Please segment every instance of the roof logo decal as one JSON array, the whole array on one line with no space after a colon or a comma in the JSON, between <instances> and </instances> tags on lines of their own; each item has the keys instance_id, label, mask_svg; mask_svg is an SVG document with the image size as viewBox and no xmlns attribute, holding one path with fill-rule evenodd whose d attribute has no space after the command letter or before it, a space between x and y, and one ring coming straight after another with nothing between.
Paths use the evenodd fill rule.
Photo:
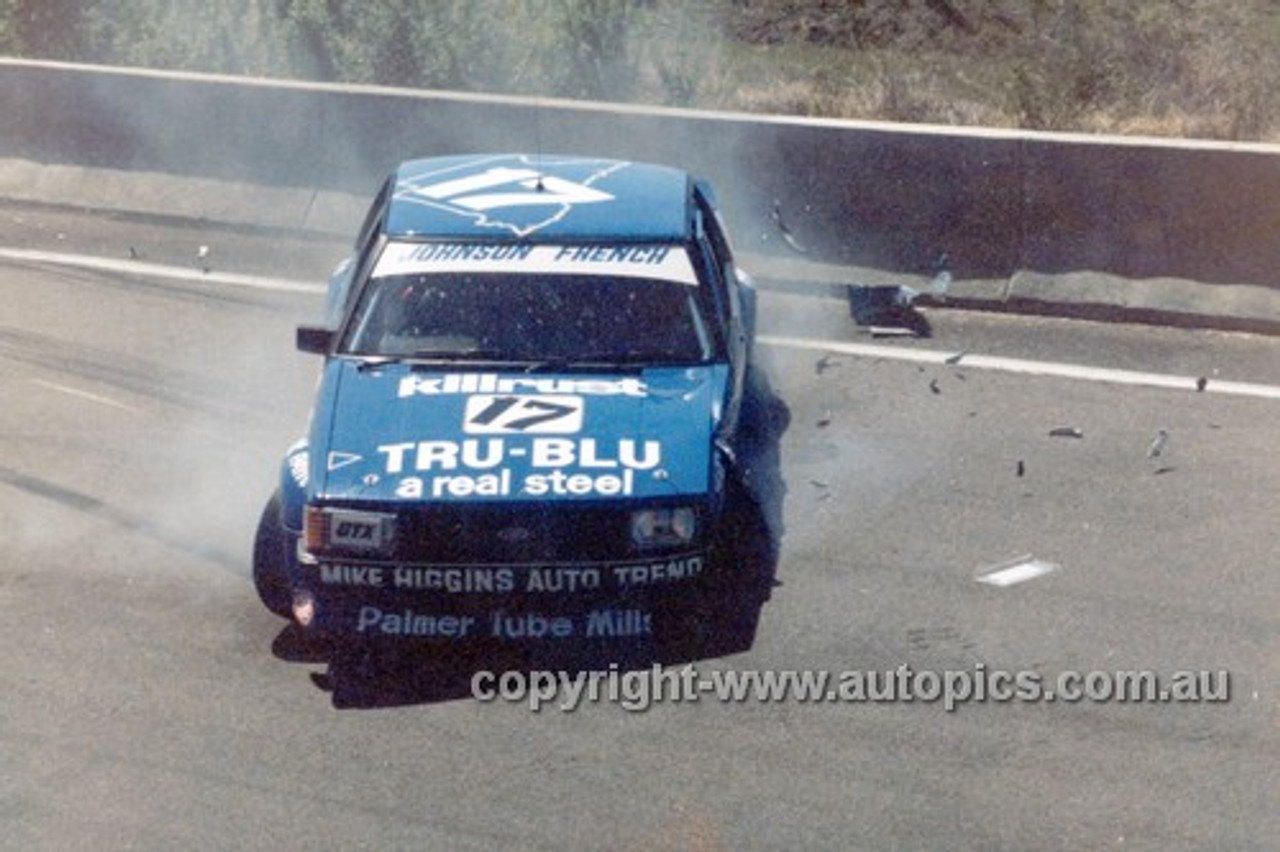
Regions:
<instances>
[{"instance_id":1,"label":"roof logo decal","mask_svg":"<svg viewBox=\"0 0 1280 852\"><path fill-rule=\"evenodd\" d=\"M397 184L395 196L398 200L421 204L473 219L477 226L508 230L517 237L524 237L564 218L575 206L615 200L613 195L596 188L593 184L628 164L587 160L576 162L558 162L554 164L560 174L550 174L536 168L493 165L483 170L484 161L468 164L474 171L444 178L438 173L416 175ZM582 171L582 179L570 180L564 172Z\"/></svg>"}]
</instances>

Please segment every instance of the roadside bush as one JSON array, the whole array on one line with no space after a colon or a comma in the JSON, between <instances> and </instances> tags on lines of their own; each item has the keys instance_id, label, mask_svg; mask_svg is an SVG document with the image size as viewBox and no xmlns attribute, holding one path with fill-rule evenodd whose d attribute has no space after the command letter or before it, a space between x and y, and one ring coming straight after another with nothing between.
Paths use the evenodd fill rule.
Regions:
<instances>
[{"instance_id":1,"label":"roadside bush","mask_svg":"<svg viewBox=\"0 0 1280 852\"><path fill-rule=\"evenodd\" d=\"M1114 0L701 0L180 0L0 0L0 51L18 56L220 73L867 119L1276 141L1280 138L1280 5L1273 0L1135 2Z\"/></svg>"}]
</instances>

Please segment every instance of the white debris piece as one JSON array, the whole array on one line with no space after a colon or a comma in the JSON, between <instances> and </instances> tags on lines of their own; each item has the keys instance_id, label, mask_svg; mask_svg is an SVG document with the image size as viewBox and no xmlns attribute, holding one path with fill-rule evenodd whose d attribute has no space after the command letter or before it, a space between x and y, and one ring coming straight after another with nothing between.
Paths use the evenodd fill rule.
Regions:
<instances>
[{"instance_id":1,"label":"white debris piece","mask_svg":"<svg viewBox=\"0 0 1280 852\"><path fill-rule=\"evenodd\" d=\"M1035 579L1058 570L1060 565L1026 555L1019 558L983 568L975 579L979 582L998 587L1006 587Z\"/></svg>"}]
</instances>

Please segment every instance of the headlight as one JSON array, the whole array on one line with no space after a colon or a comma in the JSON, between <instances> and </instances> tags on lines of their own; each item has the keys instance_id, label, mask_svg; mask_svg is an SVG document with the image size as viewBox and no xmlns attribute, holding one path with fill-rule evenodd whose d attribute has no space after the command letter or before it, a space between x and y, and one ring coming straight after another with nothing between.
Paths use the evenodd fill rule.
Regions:
<instances>
[{"instance_id":1,"label":"headlight","mask_svg":"<svg viewBox=\"0 0 1280 852\"><path fill-rule=\"evenodd\" d=\"M332 549L363 553L372 553L388 550L394 539L396 517L392 514L308 506L305 510L303 541L308 552L317 553Z\"/></svg>"},{"instance_id":2,"label":"headlight","mask_svg":"<svg viewBox=\"0 0 1280 852\"><path fill-rule=\"evenodd\" d=\"M631 536L634 543L643 547L688 544L693 538L696 531L696 517L693 509L688 507L650 509L633 513L631 521Z\"/></svg>"}]
</instances>

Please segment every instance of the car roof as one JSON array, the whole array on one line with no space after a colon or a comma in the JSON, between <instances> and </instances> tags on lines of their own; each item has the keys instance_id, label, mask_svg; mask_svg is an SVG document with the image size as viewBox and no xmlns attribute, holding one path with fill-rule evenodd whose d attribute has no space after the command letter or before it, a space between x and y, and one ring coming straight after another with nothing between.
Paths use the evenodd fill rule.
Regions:
<instances>
[{"instance_id":1,"label":"car roof","mask_svg":"<svg viewBox=\"0 0 1280 852\"><path fill-rule=\"evenodd\" d=\"M392 175L393 186L383 229L391 238L518 240L532 242L669 242L686 240L691 230L692 179L686 171L665 166L599 158L517 154L489 154L418 159L402 163Z\"/></svg>"}]
</instances>

